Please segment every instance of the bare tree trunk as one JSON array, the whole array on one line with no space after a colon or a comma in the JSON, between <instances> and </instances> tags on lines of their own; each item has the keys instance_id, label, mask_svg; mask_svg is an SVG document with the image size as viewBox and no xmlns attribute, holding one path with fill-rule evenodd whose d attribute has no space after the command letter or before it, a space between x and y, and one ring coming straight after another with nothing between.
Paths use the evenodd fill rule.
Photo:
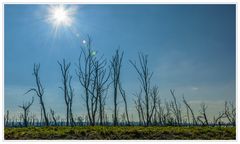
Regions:
<instances>
[{"instance_id":1,"label":"bare tree trunk","mask_svg":"<svg viewBox=\"0 0 240 144\"><path fill-rule=\"evenodd\" d=\"M135 100L135 102L136 108L139 113L139 122L142 122L140 124L144 123L142 124L146 125L146 121L143 108L142 104L142 100L141 95L142 95L142 91L139 91L141 92L136 94L137 100Z\"/></svg>"},{"instance_id":2,"label":"bare tree trunk","mask_svg":"<svg viewBox=\"0 0 240 144\"><path fill-rule=\"evenodd\" d=\"M123 89L121 84L119 84L120 92L122 96L124 102L125 108L125 112L127 120L127 125L130 125L129 115L128 112L128 108L127 104L126 95L125 91Z\"/></svg>"},{"instance_id":3,"label":"bare tree trunk","mask_svg":"<svg viewBox=\"0 0 240 144\"><path fill-rule=\"evenodd\" d=\"M154 86L151 91L150 97L151 96L150 108L151 112L150 110L149 122L151 123L154 112L155 110L156 112L156 106L157 104L159 91L157 86Z\"/></svg>"},{"instance_id":4,"label":"bare tree trunk","mask_svg":"<svg viewBox=\"0 0 240 144\"><path fill-rule=\"evenodd\" d=\"M172 102L171 103L172 111L175 116L177 123L177 125L180 125L182 121L181 115L181 111L179 105L178 106L177 101L175 95L175 91L174 90L170 90L172 96L174 101Z\"/></svg>"},{"instance_id":5,"label":"bare tree trunk","mask_svg":"<svg viewBox=\"0 0 240 144\"><path fill-rule=\"evenodd\" d=\"M116 50L116 52L114 56L112 57L111 64L111 76L113 83L113 87L114 93L113 91L114 95L113 93L114 102L113 100L114 105L113 120L113 124L114 126L118 125L118 117L117 112L118 108L117 103L118 105L117 99L118 101L118 92L120 88L120 79L121 65L123 57L123 51L120 55L119 52L119 50Z\"/></svg>"},{"instance_id":6,"label":"bare tree trunk","mask_svg":"<svg viewBox=\"0 0 240 144\"><path fill-rule=\"evenodd\" d=\"M45 106L43 102L42 98L40 99L40 103L42 106L43 114L46 125L47 126L49 126L49 122L46 112Z\"/></svg>"},{"instance_id":7,"label":"bare tree trunk","mask_svg":"<svg viewBox=\"0 0 240 144\"><path fill-rule=\"evenodd\" d=\"M55 117L55 113L54 110L50 109L50 112L52 116L53 122L54 120L54 125L57 126L57 122Z\"/></svg>"},{"instance_id":8,"label":"bare tree trunk","mask_svg":"<svg viewBox=\"0 0 240 144\"><path fill-rule=\"evenodd\" d=\"M40 127L43 121L44 121L43 118L43 111L41 107L40 114L41 112L40 117Z\"/></svg>"},{"instance_id":9,"label":"bare tree trunk","mask_svg":"<svg viewBox=\"0 0 240 144\"><path fill-rule=\"evenodd\" d=\"M219 124L220 127L221 125L221 123L220 122L222 118L225 118L225 113L223 111L221 114L221 111L216 119L215 116L213 120L214 126Z\"/></svg>"},{"instance_id":10,"label":"bare tree trunk","mask_svg":"<svg viewBox=\"0 0 240 144\"><path fill-rule=\"evenodd\" d=\"M165 124L169 125L173 125L173 118L171 116L170 110L171 112L170 104L167 102L165 102L166 109L166 113L164 117L165 117L164 120L165 118L164 122L165 120Z\"/></svg>"},{"instance_id":11,"label":"bare tree trunk","mask_svg":"<svg viewBox=\"0 0 240 144\"><path fill-rule=\"evenodd\" d=\"M198 120L204 125L209 125L208 120L206 115L206 111L207 107L205 104L206 103L203 103L199 106L201 106L201 110L200 111L201 116L198 117ZM203 122L201 119L201 118L205 120Z\"/></svg>"},{"instance_id":12,"label":"bare tree trunk","mask_svg":"<svg viewBox=\"0 0 240 144\"><path fill-rule=\"evenodd\" d=\"M68 87L69 85L69 107L70 121L71 126L75 126L76 125L73 117L72 107L73 101L74 91L71 85L71 83L72 77L70 76L69 82Z\"/></svg>"},{"instance_id":13,"label":"bare tree trunk","mask_svg":"<svg viewBox=\"0 0 240 144\"><path fill-rule=\"evenodd\" d=\"M42 86L42 83L41 85L39 74L40 64L34 64L33 74L35 77L36 86L37 86L36 88L32 88L25 93L28 93L32 91L36 93L35 94L39 97L41 108L42 108L45 121L46 126L49 126L49 122L46 112L45 106L43 101L44 89Z\"/></svg>"},{"instance_id":14,"label":"bare tree trunk","mask_svg":"<svg viewBox=\"0 0 240 144\"><path fill-rule=\"evenodd\" d=\"M153 110L155 107L150 108L150 102L151 88L150 83L151 85L151 78L153 74L152 72L149 72L148 65L147 55L139 54L139 59L140 65L138 68L136 62L130 61L130 62L133 66L137 72L139 76L139 80L141 84L141 87L144 93L144 102L143 100L144 106L144 114L146 118L146 124L147 126L151 124L151 114Z\"/></svg>"},{"instance_id":15,"label":"bare tree trunk","mask_svg":"<svg viewBox=\"0 0 240 144\"><path fill-rule=\"evenodd\" d=\"M77 73L79 80L85 91L85 97L84 97L86 105L88 118L91 126L95 125L98 120L97 118L96 120L97 114L98 111L99 113L99 118L101 126L103 122L104 112L103 108L105 104L105 100L104 93L108 88L108 86L106 86L107 81L109 77L109 73L107 76L106 67L105 69L106 64L106 60L98 59L92 53L91 44L91 40L89 36L88 38L88 42L86 46L86 48L82 48L82 50L81 54L79 58L79 62L78 66Z\"/></svg>"},{"instance_id":16,"label":"bare tree trunk","mask_svg":"<svg viewBox=\"0 0 240 144\"><path fill-rule=\"evenodd\" d=\"M21 106L18 106L24 110L24 114L22 115L23 117L22 116L24 125L26 128L28 125L28 119L29 109L32 104L33 104L34 100L33 96L32 99L32 101L31 102L25 103Z\"/></svg>"},{"instance_id":17,"label":"bare tree trunk","mask_svg":"<svg viewBox=\"0 0 240 144\"><path fill-rule=\"evenodd\" d=\"M136 106L135 106L138 113L139 123L140 126L142 123L141 112L138 104L136 100L135 103Z\"/></svg>"},{"instance_id":18,"label":"bare tree trunk","mask_svg":"<svg viewBox=\"0 0 240 144\"><path fill-rule=\"evenodd\" d=\"M193 125L197 125L197 122L194 114L193 111L190 106L187 102L183 96L183 101L187 108L188 109L190 110L192 116L193 124Z\"/></svg>"},{"instance_id":19,"label":"bare tree trunk","mask_svg":"<svg viewBox=\"0 0 240 144\"><path fill-rule=\"evenodd\" d=\"M94 120L95 118L98 107L99 109L99 115L100 125L104 125L103 124L104 108L106 96L104 96L105 92L108 89L109 85L109 83L107 86L107 82L110 76L110 72L108 73L107 74L107 69L105 68L107 63L105 59L102 60L101 58L99 59L94 59L93 63L94 69L93 78L94 82L94 86L91 93L93 95L94 99Z\"/></svg>"},{"instance_id":20,"label":"bare tree trunk","mask_svg":"<svg viewBox=\"0 0 240 144\"><path fill-rule=\"evenodd\" d=\"M188 107L186 105L187 117L187 125L190 125L191 124L190 120L189 111Z\"/></svg>"},{"instance_id":21,"label":"bare tree trunk","mask_svg":"<svg viewBox=\"0 0 240 144\"><path fill-rule=\"evenodd\" d=\"M91 80L91 76L93 72L93 59L91 53L91 40L89 36L88 38L87 49L84 47L81 48L81 53L79 57L78 66L76 72L77 70L77 76L78 74L79 81L83 88L84 88L85 96L84 98L87 110L87 116L90 123L92 125L93 122L92 121L90 109L90 96L89 92Z\"/></svg>"},{"instance_id":22,"label":"bare tree trunk","mask_svg":"<svg viewBox=\"0 0 240 144\"><path fill-rule=\"evenodd\" d=\"M227 118L230 124L232 124L234 127L236 123L236 109L233 104L234 103L228 103L231 105L229 106L227 101L225 101L225 112L224 110L225 115Z\"/></svg>"},{"instance_id":23,"label":"bare tree trunk","mask_svg":"<svg viewBox=\"0 0 240 144\"><path fill-rule=\"evenodd\" d=\"M114 111L113 122L114 126L118 125L118 121L117 108L117 92L116 85L114 85Z\"/></svg>"},{"instance_id":24,"label":"bare tree trunk","mask_svg":"<svg viewBox=\"0 0 240 144\"><path fill-rule=\"evenodd\" d=\"M67 121L66 125L69 126L70 112L70 102L71 98L70 97L69 82L71 78L70 73L69 75L69 70L71 63L66 64L65 60L64 58L62 63L61 64L58 60L58 63L61 69L62 79L63 87L59 87L63 90L64 94L64 98L66 106L66 121Z\"/></svg>"}]
</instances>

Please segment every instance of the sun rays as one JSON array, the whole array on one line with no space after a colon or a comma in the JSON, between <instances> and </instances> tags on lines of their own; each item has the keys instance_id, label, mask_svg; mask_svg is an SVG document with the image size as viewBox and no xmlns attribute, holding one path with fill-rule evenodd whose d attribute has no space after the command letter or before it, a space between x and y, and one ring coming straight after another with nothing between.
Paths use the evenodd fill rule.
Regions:
<instances>
[{"instance_id":1,"label":"sun rays","mask_svg":"<svg viewBox=\"0 0 240 144\"><path fill-rule=\"evenodd\" d=\"M56 37L60 28L62 29L69 28L67 29L72 29L73 25L75 21L75 16L77 11L77 7L76 6L66 5L49 5L47 9L47 11L46 22L52 25L53 29L53 33L54 37Z\"/></svg>"}]
</instances>

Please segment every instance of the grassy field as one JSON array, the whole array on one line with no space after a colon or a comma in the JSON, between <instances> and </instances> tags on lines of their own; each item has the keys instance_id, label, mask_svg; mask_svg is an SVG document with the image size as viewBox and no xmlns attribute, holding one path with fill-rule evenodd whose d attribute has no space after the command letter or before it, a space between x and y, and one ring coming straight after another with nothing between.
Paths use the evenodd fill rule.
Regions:
<instances>
[{"instance_id":1,"label":"grassy field","mask_svg":"<svg viewBox=\"0 0 240 144\"><path fill-rule=\"evenodd\" d=\"M65 127L60 127L52 126L50 127L38 127L16 128L4 128L4 136L6 140L13 140L17 139L21 140L42 139L56 140L59 139L70 139L87 140L91 140L95 139L100 140L127 140L136 139L143 140L141 139L156 140L184 140L201 139L208 140L212 139L219 140L232 140L236 139L236 127L196 127L198 126L192 127L173 127L169 126L161 127L157 126L153 127L131 126L120 126L116 127L110 126L97 126L93 127L89 126Z\"/></svg>"}]
</instances>

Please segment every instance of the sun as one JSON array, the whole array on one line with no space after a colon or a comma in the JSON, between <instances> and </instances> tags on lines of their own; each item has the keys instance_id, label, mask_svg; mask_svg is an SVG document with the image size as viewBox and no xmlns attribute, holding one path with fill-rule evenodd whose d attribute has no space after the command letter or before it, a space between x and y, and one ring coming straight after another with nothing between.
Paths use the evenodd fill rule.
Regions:
<instances>
[{"instance_id":1,"label":"sun","mask_svg":"<svg viewBox=\"0 0 240 144\"><path fill-rule=\"evenodd\" d=\"M59 8L55 8L53 12L54 12L53 15L54 21L55 19L57 23L64 23L68 18L68 14L66 10L62 7L57 7Z\"/></svg>"},{"instance_id":2,"label":"sun","mask_svg":"<svg viewBox=\"0 0 240 144\"><path fill-rule=\"evenodd\" d=\"M75 14L75 10L71 7L67 7L64 5L53 5L55 6L50 6L48 10L48 14L47 18L48 22L52 23L54 27L58 28L60 26L71 26L73 22L73 15Z\"/></svg>"}]
</instances>

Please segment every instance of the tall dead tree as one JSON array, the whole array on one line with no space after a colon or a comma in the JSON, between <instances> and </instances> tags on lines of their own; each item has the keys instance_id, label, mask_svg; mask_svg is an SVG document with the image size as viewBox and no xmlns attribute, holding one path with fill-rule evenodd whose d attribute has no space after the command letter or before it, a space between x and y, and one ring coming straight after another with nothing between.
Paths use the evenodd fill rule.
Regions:
<instances>
[{"instance_id":1,"label":"tall dead tree","mask_svg":"<svg viewBox=\"0 0 240 144\"><path fill-rule=\"evenodd\" d=\"M143 119L145 119L145 125L147 125L147 126L151 124L152 114L155 108L156 101L154 98L156 97L151 96L151 80L153 73L154 72L150 72L148 66L148 56L143 54L139 53L139 61L140 63L139 68L136 63L137 62L130 61L130 62L133 66L137 72L139 76L138 78L140 82L142 91L143 91L143 95L144 99L143 100L140 96L139 98L141 99L137 101L141 103L139 104L138 102L138 105L142 108L144 112L141 113L144 113ZM153 104L151 107L151 103Z\"/></svg>"},{"instance_id":2,"label":"tall dead tree","mask_svg":"<svg viewBox=\"0 0 240 144\"><path fill-rule=\"evenodd\" d=\"M170 107L171 103L166 101L165 102L166 113L164 115L164 124L169 125L171 125L172 127L174 120L174 119L171 114L171 105Z\"/></svg>"},{"instance_id":3,"label":"tall dead tree","mask_svg":"<svg viewBox=\"0 0 240 144\"><path fill-rule=\"evenodd\" d=\"M203 124L201 125L209 125L208 120L206 113L207 105L206 107L205 103L201 103L200 107L201 105L201 110L199 111L200 115L200 117L199 115L197 119Z\"/></svg>"},{"instance_id":4,"label":"tall dead tree","mask_svg":"<svg viewBox=\"0 0 240 144\"><path fill-rule=\"evenodd\" d=\"M33 96L32 99L32 101L27 103L23 103L22 106L18 106L23 109L24 113L22 115L24 126L27 127L28 125L28 121L29 117L28 119L29 109L32 104L33 104L34 100Z\"/></svg>"},{"instance_id":5,"label":"tall dead tree","mask_svg":"<svg viewBox=\"0 0 240 144\"><path fill-rule=\"evenodd\" d=\"M71 85L70 80L71 82L71 77L69 73L69 69L71 65L71 63L67 63L67 65L64 58L62 63L61 64L58 60L59 67L60 66L62 77L62 79L63 87L60 87L64 93L64 98L66 106L66 125L69 126L70 116L71 118L70 114L71 112L70 113L71 106L70 108L72 102L72 98L73 94L70 93L70 89L69 85Z\"/></svg>"},{"instance_id":6,"label":"tall dead tree","mask_svg":"<svg viewBox=\"0 0 240 144\"><path fill-rule=\"evenodd\" d=\"M121 84L119 84L120 93L121 93L124 103L125 107L125 113L127 121L127 125L130 125L129 115L128 112L128 108L126 94L125 90L123 89Z\"/></svg>"},{"instance_id":7,"label":"tall dead tree","mask_svg":"<svg viewBox=\"0 0 240 144\"><path fill-rule=\"evenodd\" d=\"M135 103L136 109L138 113L139 121L140 125L143 124L144 124L145 126L146 122L144 115L143 106L142 102L143 104L142 100L141 95L142 97L142 89L140 92L135 94L137 98L138 99L134 101Z\"/></svg>"},{"instance_id":8,"label":"tall dead tree","mask_svg":"<svg viewBox=\"0 0 240 144\"><path fill-rule=\"evenodd\" d=\"M100 124L101 125L103 125L104 113L104 109L106 97L106 95L104 95L107 90L109 86L109 84L107 84L108 78L109 80L110 73L107 73L106 65L107 63L105 59L103 61L100 57L100 59L95 59L93 63L94 63L94 68L93 79L95 86L95 90L93 90L93 95L96 99L98 103L99 118ZM94 108L97 110L97 107Z\"/></svg>"},{"instance_id":9,"label":"tall dead tree","mask_svg":"<svg viewBox=\"0 0 240 144\"><path fill-rule=\"evenodd\" d=\"M143 124L142 123L141 112L138 101L134 101L136 110L137 110L139 122L139 125Z\"/></svg>"},{"instance_id":10,"label":"tall dead tree","mask_svg":"<svg viewBox=\"0 0 240 144\"><path fill-rule=\"evenodd\" d=\"M92 125L96 125L95 124L97 120L96 118L97 114L97 111L99 111L100 122L101 120L102 122L103 107L102 109L104 101L103 100L103 93L104 91L103 86L106 82L104 78L105 78L105 60L102 61L95 58L94 58L92 62L93 64L93 72L91 76L91 82L89 91L90 97L90 114L92 121Z\"/></svg>"},{"instance_id":11,"label":"tall dead tree","mask_svg":"<svg viewBox=\"0 0 240 144\"><path fill-rule=\"evenodd\" d=\"M90 122L90 125L95 125L95 118L97 110L98 104L98 97L95 96L94 92L96 88L96 82L93 76L94 72L94 64L95 58L93 54L93 51L91 47L91 39L89 36L88 39L86 43L86 46L82 47L81 48L81 52L80 54L76 72L80 83L84 90L85 95L83 97L85 101L87 112L88 121Z\"/></svg>"},{"instance_id":12,"label":"tall dead tree","mask_svg":"<svg viewBox=\"0 0 240 144\"><path fill-rule=\"evenodd\" d=\"M72 76L70 76L70 78L68 82L69 92L69 112L70 122L71 126L75 126L76 125L74 119L72 109L73 100L74 94L74 90L71 85Z\"/></svg>"},{"instance_id":13,"label":"tall dead tree","mask_svg":"<svg viewBox=\"0 0 240 144\"><path fill-rule=\"evenodd\" d=\"M173 98L173 102L172 100L170 104L172 112L175 116L175 118L178 126L179 125L180 125L182 121L181 114L181 112L179 104L178 105L177 100L175 94L175 90L170 89L171 94Z\"/></svg>"},{"instance_id":14,"label":"tall dead tree","mask_svg":"<svg viewBox=\"0 0 240 144\"><path fill-rule=\"evenodd\" d=\"M236 109L233 103L229 102L229 104L226 100L225 102L225 108L224 113L230 124L232 124L234 127L236 124Z\"/></svg>"},{"instance_id":15,"label":"tall dead tree","mask_svg":"<svg viewBox=\"0 0 240 144\"><path fill-rule=\"evenodd\" d=\"M197 125L197 123L194 113L192 109L185 99L183 95L183 101L187 108L187 110L190 110L192 117L192 121L193 125Z\"/></svg>"},{"instance_id":16,"label":"tall dead tree","mask_svg":"<svg viewBox=\"0 0 240 144\"><path fill-rule=\"evenodd\" d=\"M150 104L150 111L151 109L150 114L150 122L153 117L153 115L156 111L157 102L158 100L159 90L157 86L154 86L151 90L151 96L150 94L151 99Z\"/></svg>"},{"instance_id":17,"label":"tall dead tree","mask_svg":"<svg viewBox=\"0 0 240 144\"><path fill-rule=\"evenodd\" d=\"M114 126L118 125L118 114L117 112L118 108L117 103L118 105L117 99L118 101L118 93L120 89L120 76L122 61L124 52L123 54L123 51L120 55L119 50L116 50L116 52L114 56L112 57L111 64L111 76L113 83L113 106L114 104L113 113L113 124Z\"/></svg>"},{"instance_id":18,"label":"tall dead tree","mask_svg":"<svg viewBox=\"0 0 240 144\"><path fill-rule=\"evenodd\" d=\"M46 126L49 126L49 122L46 111L45 106L43 101L44 89L42 86L40 79L39 73L40 65L41 64L34 64L33 72L34 78L35 76L36 88L32 88L26 92L26 94L32 91L32 92L36 92L34 93L39 97L41 108L43 112L45 123Z\"/></svg>"}]
</instances>

